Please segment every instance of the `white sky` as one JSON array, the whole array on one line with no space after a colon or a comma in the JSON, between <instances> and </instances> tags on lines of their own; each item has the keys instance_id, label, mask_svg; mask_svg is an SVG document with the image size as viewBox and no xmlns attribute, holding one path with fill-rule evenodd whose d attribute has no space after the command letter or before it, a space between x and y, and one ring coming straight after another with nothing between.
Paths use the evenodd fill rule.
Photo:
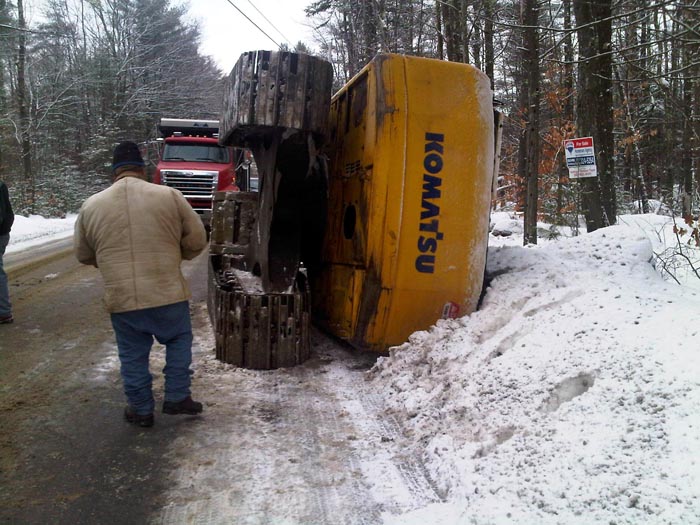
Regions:
<instances>
[{"instance_id":1,"label":"white sky","mask_svg":"<svg viewBox=\"0 0 700 525\"><path fill-rule=\"evenodd\" d=\"M314 47L310 20L305 17L304 9L314 0L229 0L173 0L173 5L189 5L189 20L198 21L202 38L200 49L201 54L212 56L224 73L229 73L236 61L243 52L254 50L274 50L278 47L238 11L233 5L237 7L275 41L279 44L287 43L292 49L300 39L310 48ZM38 21L45 0L25 0L27 22L30 26Z\"/></svg>"},{"instance_id":2,"label":"white sky","mask_svg":"<svg viewBox=\"0 0 700 525\"><path fill-rule=\"evenodd\" d=\"M189 4L189 12L192 20L198 21L202 37L200 50L202 54L211 56L225 73L229 72L242 53L253 50L273 50L277 49L274 43L241 14L231 3L239 8L277 43L287 43L292 49L299 40L313 48L312 33L310 26L310 21L306 19L304 9L312 0L231 0L230 4L228 0L177 0L181 4Z\"/></svg>"}]
</instances>

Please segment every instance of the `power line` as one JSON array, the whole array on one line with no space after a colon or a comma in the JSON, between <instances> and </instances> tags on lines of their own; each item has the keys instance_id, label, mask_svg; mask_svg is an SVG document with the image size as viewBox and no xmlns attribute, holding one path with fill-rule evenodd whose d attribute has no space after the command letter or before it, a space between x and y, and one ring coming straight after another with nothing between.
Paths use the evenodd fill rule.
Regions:
<instances>
[{"instance_id":1,"label":"power line","mask_svg":"<svg viewBox=\"0 0 700 525\"><path fill-rule=\"evenodd\" d=\"M292 44L292 42L260 11L251 0L248 0L249 3L263 18L287 43Z\"/></svg>"},{"instance_id":2,"label":"power line","mask_svg":"<svg viewBox=\"0 0 700 525\"><path fill-rule=\"evenodd\" d=\"M279 48L281 48L281 45L279 44L262 29L254 22L230 0L227 0L228 3L238 11L250 22L261 32L268 38Z\"/></svg>"}]
</instances>

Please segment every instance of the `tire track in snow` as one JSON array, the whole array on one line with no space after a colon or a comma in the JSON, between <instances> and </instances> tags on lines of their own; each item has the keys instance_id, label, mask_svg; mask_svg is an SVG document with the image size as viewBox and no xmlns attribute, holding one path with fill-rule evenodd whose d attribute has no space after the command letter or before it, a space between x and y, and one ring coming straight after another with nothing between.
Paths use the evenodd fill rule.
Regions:
<instances>
[{"instance_id":1,"label":"tire track in snow","mask_svg":"<svg viewBox=\"0 0 700 525\"><path fill-rule=\"evenodd\" d=\"M424 506L439 499L426 477L420 461L405 454L397 421L387 418L381 397L364 378L364 371L370 364L367 357L346 350L320 334L314 334L315 356L303 366L273 371L236 370L213 359L210 335L201 340L193 389L205 402L205 414L200 418L158 418L156 424L178 425L179 438L170 446L169 459L179 467L170 475L172 490L165 494L161 512L150 521L165 524L180 523L213 525L233 523L247 525L267 524L296 525L369 525L382 523L382 512L398 513Z\"/></svg>"},{"instance_id":2,"label":"tire track in snow","mask_svg":"<svg viewBox=\"0 0 700 525\"><path fill-rule=\"evenodd\" d=\"M382 511L396 513L422 507L441 500L429 478L421 459L408 453L403 444L403 434L399 422L385 407L380 384L367 382L364 372L354 375L355 380L350 383L342 380L347 368L358 370L374 363L376 356L371 356L372 362L368 363L368 355L363 356L354 353L349 355L331 341L320 336L324 342L322 350L338 361L338 365L331 368L325 378L328 388L335 391L341 405L347 413L351 414L358 432L356 452L365 478L372 486L372 492L381 503Z\"/></svg>"},{"instance_id":3,"label":"tire track in snow","mask_svg":"<svg viewBox=\"0 0 700 525\"><path fill-rule=\"evenodd\" d=\"M396 460L392 461L404 483L409 489L413 502L412 508L419 508L428 504L443 501L436 487L430 478L424 464L420 458L409 454L403 454ZM383 402L378 394L374 392L365 392L363 399L372 410L375 416L373 420L377 423L387 440L398 444L402 442L403 436L400 424L393 414L384 408Z\"/></svg>"}]
</instances>

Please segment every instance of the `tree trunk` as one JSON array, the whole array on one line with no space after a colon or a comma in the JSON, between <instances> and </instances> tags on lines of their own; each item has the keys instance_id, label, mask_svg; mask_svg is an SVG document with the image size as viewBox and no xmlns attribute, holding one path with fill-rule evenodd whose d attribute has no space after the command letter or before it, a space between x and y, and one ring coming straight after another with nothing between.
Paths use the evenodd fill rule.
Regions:
<instances>
[{"instance_id":1,"label":"tree trunk","mask_svg":"<svg viewBox=\"0 0 700 525\"><path fill-rule=\"evenodd\" d=\"M19 36L18 34L17 71L17 98L19 122L19 139L21 151L22 165L22 178L29 191L27 198L30 211L34 212L35 194L35 182L32 168L31 155L30 124L28 94L26 80L26 24L24 16L23 0L17 0Z\"/></svg>"},{"instance_id":2,"label":"tree trunk","mask_svg":"<svg viewBox=\"0 0 700 525\"><path fill-rule=\"evenodd\" d=\"M562 85L564 91L565 101L563 105L563 121L567 131L573 130L574 114L574 52L571 32L567 33L563 41L563 45L564 63ZM556 212L557 224L564 224L563 211L564 203L565 183L568 179L568 168L565 161L561 163L556 198ZM572 26L571 11L571 0L564 0L563 4L564 16L564 29L569 32Z\"/></svg>"},{"instance_id":3,"label":"tree trunk","mask_svg":"<svg viewBox=\"0 0 700 525\"><path fill-rule=\"evenodd\" d=\"M614 181L614 157L612 75L612 0L574 0L573 4L578 28L579 52L579 88L577 102L577 127L579 136L593 136L598 176L594 178L579 179L582 192L582 206L588 232L616 223L616 199Z\"/></svg>"},{"instance_id":4,"label":"tree trunk","mask_svg":"<svg viewBox=\"0 0 700 525\"><path fill-rule=\"evenodd\" d=\"M495 0L485 0L484 3L485 16L484 27L484 33L485 71L491 82L491 88L494 89L494 61L495 57L494 46L494 26L493 19L495 15L495 11L494 7Z\"/></svg>"},{"instance_id":5,"label":"tree trunk","mask_svg":"<svg viewBox=\"0 0 700 525\"><path fill-rule=\"evenodd\" d=\"M698 57L698 44L694 44L695 49L691 48L692 44L688 42L683 45L682 52L682 61L686 68L682 81L682 107L684 115L682 141L683 146L681 163L682 179L682 194L681 198L682 208L682 216L691 218L693 210L694 170L696 173L696 177L700 175L697 173L700 153L700 138L698 134L700 127L698 123L700 102L698 99L700 82L697 75L700 71L700 67L692 67L693 56ZM690 9L683 11L683 19L690 25ZM695 158L696 166L692 165Z\"/></svg>"},{"instance_id":6,"label":"tree trunk","mask_svg":"<svg viewBox=\"0 0 700 525\"><path fill-rule=\"evenodd\" d=\"M537 28L539 17L539 10L537 0L523 0L522 6L524 31L523 46L524 59L523 64L524 69L527 73L526 87L527 93L527 116L525 170L526 190L524 224L524 244L537 244L538 181L540 139L539 135L540 93L539 32Z\"/></svg>"},{"instance_id":7,"label":"tree trunk","mask_svg":"<svg viewBox=\"0 0 700 525\"><path fill-rule=\"evenodd\" d=\"M443 3L443 23L445 31L447 59L454 62L468 62L468 58L465 54L465 50L468 55L468 40L465 35L465 24L464 20L465 14L462 9L463 0L448 0Z\"/></svg>"},{"instance_id":8,"label":"tree trunk","mask_svg":"<svg viewBox=\"0 0 700 525\"><path fill-rule=\"evenodd\" d=\"M443 10L442 3L437 2L435 6L436 14L436 20L437 42L437 58L441 60L444 58L444 38L443 31L442 14Z\"/></svg>"}]
</instances>

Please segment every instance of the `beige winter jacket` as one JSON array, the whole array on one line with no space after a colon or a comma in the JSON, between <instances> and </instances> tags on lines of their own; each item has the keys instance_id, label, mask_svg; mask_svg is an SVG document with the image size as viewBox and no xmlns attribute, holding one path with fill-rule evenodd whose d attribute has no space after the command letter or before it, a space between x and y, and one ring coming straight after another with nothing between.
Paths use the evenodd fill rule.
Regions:
<instances>
[{"instance_id":1,"label":"beige winter jacket","mask_svg":"<svg viewBox=\"0 0 700 525\"><path fill-rule=\"evenodd\" d=\"M75 225L74 246L75 255L81 263L98 267L103 277L105 289L104 303L109 312L114 313L137 310L176 303L190 298L189 287L180 270L181 259L193 259L207 246L205 230L200 219L179 191L142 180L137 172L125 171L111 187L87 199L82 206Z\"/></svg>"}]
</instances>

